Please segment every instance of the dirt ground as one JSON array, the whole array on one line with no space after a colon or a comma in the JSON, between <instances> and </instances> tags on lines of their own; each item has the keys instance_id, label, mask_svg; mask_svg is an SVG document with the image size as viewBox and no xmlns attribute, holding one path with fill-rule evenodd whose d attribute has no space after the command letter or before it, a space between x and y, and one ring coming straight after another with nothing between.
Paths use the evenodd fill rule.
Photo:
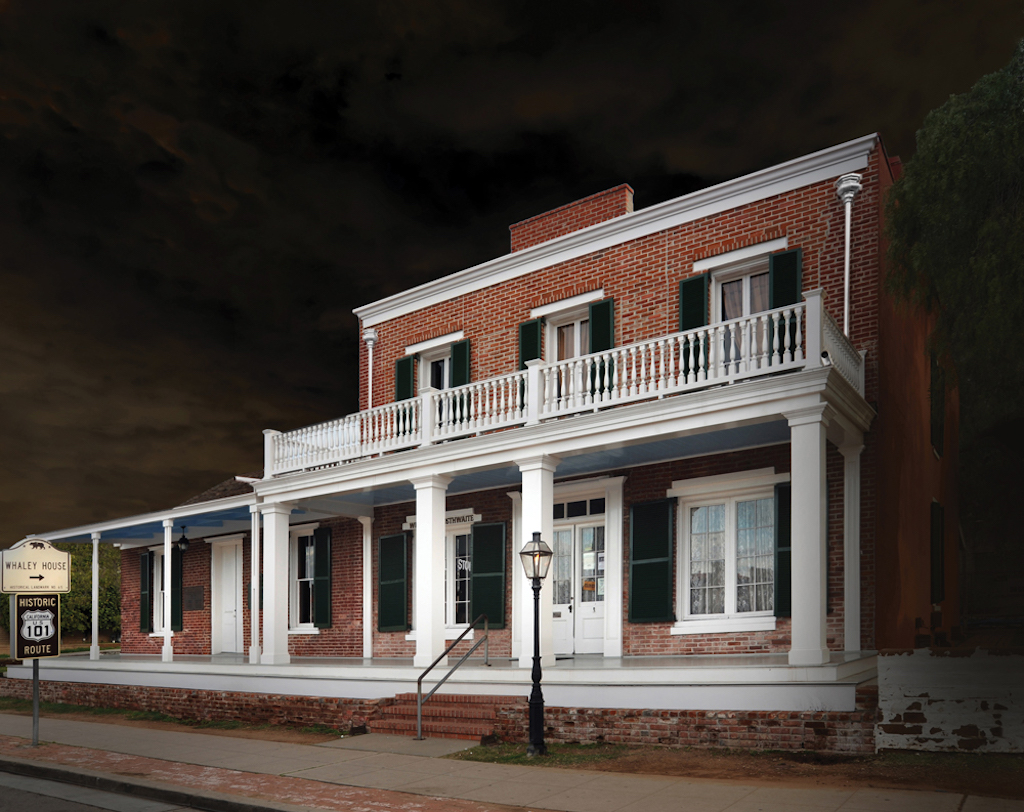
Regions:
<instances>
[{"instance_id":1,"label":"dirt ground","mask_svg":"<svg viewBox=\"0 0 1024 812\"><path fill-rule=\"evenodd\" d=\"M808 751L775 751L759 752L652 747L633 747L620 756L574 764L573 768L612 772L677 776L745 784L791 786L865 787L938 790L991 797L1024 799L1024 755L894 752L862 756L848 756ZM284 727L239 728L223 729L203 727L195 729L203 734L304 744L315 744L338 739L336 735ZM130 720L117 715L101 716L90 713L60 713L61 719L179 731L188 726L171 722Z\"/></svg>"}]
</instances>

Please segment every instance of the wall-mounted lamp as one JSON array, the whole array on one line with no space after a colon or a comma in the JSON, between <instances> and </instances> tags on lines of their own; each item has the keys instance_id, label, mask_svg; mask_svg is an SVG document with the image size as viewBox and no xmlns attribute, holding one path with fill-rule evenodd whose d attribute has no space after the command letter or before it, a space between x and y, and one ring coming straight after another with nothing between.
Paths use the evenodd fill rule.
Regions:
<instances>
[{"instance_id":1,"label":"wall-mounted lamp","mask_svg":"<svg viewBox=\"0 0 1024 812\"><path fill-rule=\"evenodd\" d=\"M821 354L821 365L824 367L828 367L832 365L831 359L828 351L823 351Z\"/></svg>"}]
</instances>

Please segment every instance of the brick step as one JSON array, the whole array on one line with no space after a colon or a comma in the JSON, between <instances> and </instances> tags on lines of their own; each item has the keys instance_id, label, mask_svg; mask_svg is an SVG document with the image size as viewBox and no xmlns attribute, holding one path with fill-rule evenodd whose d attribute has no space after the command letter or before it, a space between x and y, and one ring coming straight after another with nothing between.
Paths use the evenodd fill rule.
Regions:
<instances>
[{"instance_id":1,"label":"brick step","mask_svg":"<svg viewBox=\"0 0 1024 812\"><path fill-rule=\"evenodd\" d=\"M451 738L483 742L493 739L494 733L493 725L463 723L454 721L448 722L428 721L424 719L422 726L423 734L436 737ZM390 718L376 720L368 724L370 732L415 736L417 727L415 718L407 719Z\"/></svg>"},{"instance_id":2,"label":"brick step","mask_svg":"<svg viewBox=\"0 0 1024 812\"><path fill-rule=\"evenodd\" d=\"M436 693L428 700L427 704L436 703L453 703L462 705L473 704L498 705L521 704L526 705L528 697L522 695L512 696L478 695L464 695ZM400 703L411 703L415 704L417 697L416 693L400 693L395 696L395 702Z\"/></svg>"},{"instance_id":3,"label":"brick step","mask_svg":"<svg viewBox=\"0 0 1024 812\"><path fill-rule=\"evenodd\" d=\"M445 719L457 719L494 720L497 715L493 706L474 705L458 706L447 703L436 705L429 701L422 706L422 718ZM407 717L415 719L417 712L415 703L401 703L381 708L381 713L386 717Z\"/></svg>"}]
</instances>

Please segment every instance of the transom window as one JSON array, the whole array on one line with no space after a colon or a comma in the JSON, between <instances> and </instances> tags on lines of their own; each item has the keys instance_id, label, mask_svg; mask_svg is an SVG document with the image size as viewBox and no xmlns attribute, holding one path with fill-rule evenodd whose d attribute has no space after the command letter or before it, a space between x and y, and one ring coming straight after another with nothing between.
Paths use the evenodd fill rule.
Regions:
<instances>
[{"instance_id":1,"label":"transom window","mask_svg":"<svg viewBox=\"0 0 1024 812\"><path fill-rule=\"evenodd\" d=\"M770 493L686 503L683 558L685 591L684 612L689 617L727 616L752 613L771 613L774 608L774 497Z\"/></svg>"}]
</instances>

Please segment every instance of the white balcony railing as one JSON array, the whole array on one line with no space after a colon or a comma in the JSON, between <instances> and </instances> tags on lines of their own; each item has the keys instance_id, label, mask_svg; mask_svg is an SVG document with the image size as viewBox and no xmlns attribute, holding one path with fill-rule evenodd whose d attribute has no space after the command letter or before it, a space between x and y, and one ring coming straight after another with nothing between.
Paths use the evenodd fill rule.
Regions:
<instances>
[{"instance_id":1,"label":"white balcony railing","mask_svg":"<svg viewBox=\"0 0 1024 812\"><path fill-rule=\"evenodd\" d=\"M525 370L446 390L426 389L419 396L286 433L265 431L265 476L323 467L403 449L430 445L436 442L608 408L635 401L662 397L765 375L821 366L823 349L839 373L863 395L863 359L822 307L821 290L807 292L803 303L555 363L529 361Z\"/></svg>"}]
</instances>

